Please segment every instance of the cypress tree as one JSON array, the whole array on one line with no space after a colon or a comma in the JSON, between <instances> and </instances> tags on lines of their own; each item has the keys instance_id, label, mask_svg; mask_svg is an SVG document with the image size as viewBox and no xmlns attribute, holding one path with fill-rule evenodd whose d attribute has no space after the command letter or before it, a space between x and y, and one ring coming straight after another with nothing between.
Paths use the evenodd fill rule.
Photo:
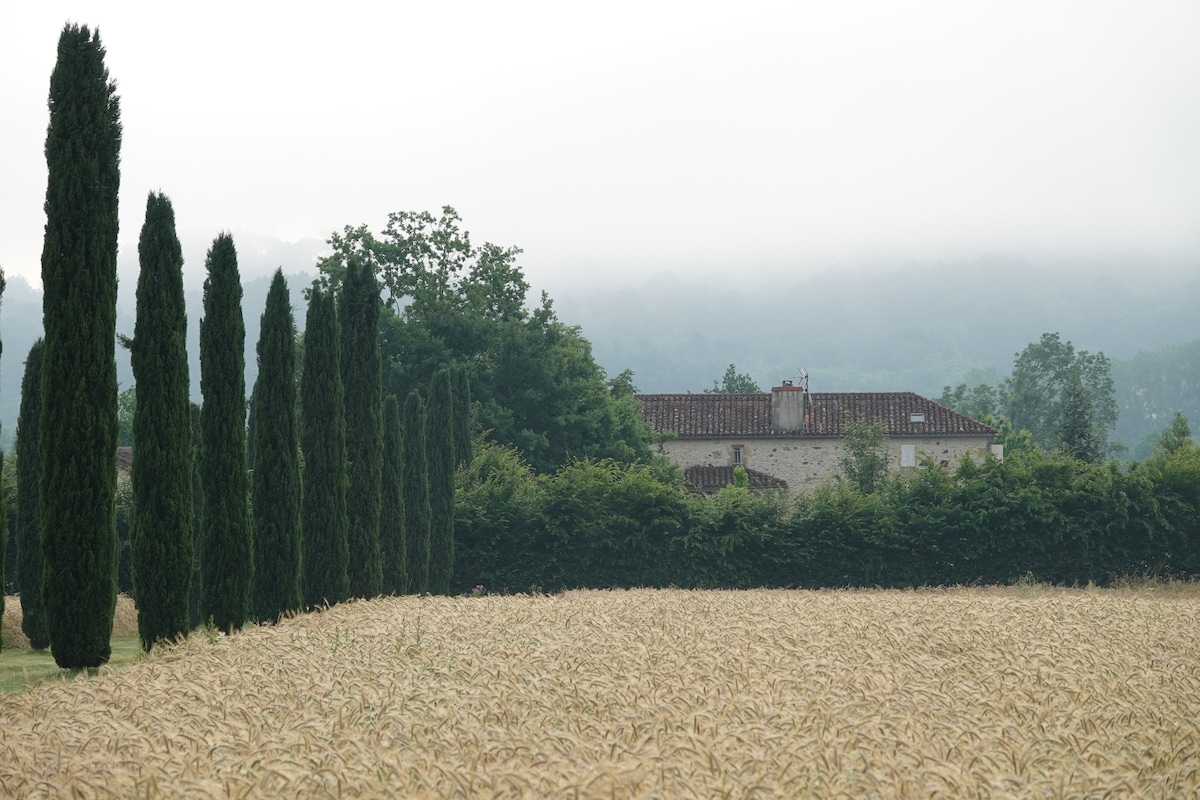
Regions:
<instances>
[{"instance_id":1,"label":"cypress tree","mask_svg":"<svg viewBox=\"0 0 1200 800\"><path fill-rule=\"evenodd\" d=\"M304 364L301 380L302 450L304 455L302 516L304 579L304 599L308 606L340 602L348 597L348 521L346 509L346 445L344 396L340 362L340 334L336 308L332 295L315 286L311 290L306 318Z\"/></svg>"},{"instance_id":2,"label":"cypress tree","mask_svg":"<svg viewBox=\"0 0 1200 800\"><path fill-rule=\"evenodd\" d=\"M6 575L6 560L8 548L8 518L5 493L0 490L0 619L3 615L5 602L5 592L2 585ZM6 283L3 271L0 268L0 296L2 296ZM3 452L0 450L0 472L3 467ZM0 637L0 650L3 646L2 636ZM0 350L2 350L2 343L0 343Z\"/></svg>"},{"instance_id":3,"label":"cypress tree","mask_svg":"<svg viewBox=\"0 0 1200 800\"><path fill-rule=\"evenodd\" d=\"M426 412L426 444L428 456L428 473L430 512L429 592L436 594L448 594L453 571L454 547L454 467L455 443L452 419L453 409L450 371L444 368L437 371L432 378Z\"/></svg>"},{"instance_id":4,"label":"cypress tree","mask_svg":"<svg viewBox=\"0 0 1200 800\"><path fill-rule=\"evenodd\" d=\"M366 598L376 596L382 591L382 568L379 538L382 470L381 401L382 370L378 340L380 303L378 286L369 266L350 263L342 289L340 321L342 326L341 362L345 395L346 443L348 482L347 496L350 596Z\"/></svg>"},{"instance_id":5,"label":"cypress tree","mask_svg":"<svg viewBox=\"0 0 1200 800\"><path fill-rule=\"evenodd\" d=\"M186 337L186 314L182 276L183 260L171 201L160 193L150 193L139 243L140 270L136 296L137 308L134 338L129 344L136 391L136 409L133 422L134 446L131 474L135 510L131 534L131 560L141 648L149 651L156 640L173 640L190 630L189 606L193 561L192 441Z\"/></svg>"},{"instance_id":6,"label":"cypress tree","mask_svg":"<svg viewBox=\"0 0 1200 800\"><path fill-rule=\"evenodd\" d=\"M192 457L192 467L191 484L193 511L193 520L191 528L193 557L191 587L189 598L189 627L194 630L202 625L204 621L201 615L201 595L202 579L200 559L201 553L201 545L200 536L203 511L203 498L200 477L199 451L200 443L200 405L189 401L190 441Z\"/></svg>"},{"instance_id":7,"label":"cypress tree","mask_svg":"<svg viewBox=\"0 0 1200 800\"><path fill-rule=\"evenodd\" d=\"M464 366L458 365L453 369L452 376L453 419L454 449L455 467L473 460L473 452L471 414L471 400L469 376Z\"/></svg>"},{"instance_id":8,"label":"cypress tree","mask_svg":"<svg viewBox=\"0 0 1200 800\"><path fill-rule=\"evenodd\" d=\"M412 390L407 397L403 411L403 432L402 451L405 456L402 473L404 514L409 582L408 592L420 594L428 591L430 559L430 500L425 433L425 407L419 392Z\"/></svg>"},{"instance_id":9,"label":"cypress tree","mask_svg":"<svg viewBox=\"0 0 1200 800\"><path fill-rule=\"evenodd\" d=\"M17 471L17 513L16 524L18 563L18 582L22 612L22 629L33 649L42 650L50 645L42 596L43 562L40 534L40 498L39 487L41 464L39 435L41 411L41 393L44 340L39 338L32 346L26 359L16 437Z\"/></svg>"},{"instance_id":10,"label":"cypress tree","mask_svg":"<svg viewBox=\"0 0 1200 800\"><path fill-rule=\"evenodd\" d=\"M241 305L242 292L235 245L229 233L217 235L206 257L206 279L204 285L204 315L200 323L201 388L203 399L200 414L200 473L203 499L201 525L201 616L219 629L228 632L240 629L250 614L250 590L253 570L252 535L248 512L248 498L245 369L245 328Z\"/></svg>"},{"instance_id":11,"label":"cypress tree","mask_svg":"<svg viewBox=\"0 0 1200 800\"><path fill-rule=\"evenodd\" d=\"M8 545L8 516L4 492L0 491L0 618L3 617L5 601L4 583L6 574L6 564ZM3 452L0 450L0 471L3 467ZM0 632L0 651L3 647L3 641L2 632Z\"/></svg>"},{"instance_id":12,"label":"cypress tree","mask_svg":"<svg viewBox=\"0 0 1200 800\"><path fill-rule=\"evenodd\" d=\"M383 568L383 589L384 593L403 594L408 593L407 546L405 534L402 475L403 461L401 417L398 400L395 395L387 395L383 405L383 452L380 537Z\"/></svg>"},{"instance_id":13,"label":"cypress tree","mask_svg":"<svg viewBox=\"0 0 1200 800\"><path fill-rule=\"evenodd\" d=\"M254 572L252 603L254 616L261 622L275 622L286 613L301 608L301 557L300 518L301 493L296 411L295 354L295 326L286 283L281 270L277 268L269 289L257 350L259 372L253 395L255 407L255 465L252 477Z\"/></svg>"},{"instance_id":14,"label":"cypress tree","mask_svg":"<svg viewBox=\"0 0 1200 800\"><path fill-rule=\"evenodd\" d=\"M40 486L44 571L43 594L52 651L57 664L64 668L94 668L108 661L117 590L117 542L115 516L117 421L117 387L115 357L119 164L121 129L118 98L104 63L105 52L98 35L83 26L68 24L61 34L49 94L50 119L45 148L49 175L45 202L46 222L42 261L44 349L40 440L43 471Z\"/></svg>"}]
</instances>

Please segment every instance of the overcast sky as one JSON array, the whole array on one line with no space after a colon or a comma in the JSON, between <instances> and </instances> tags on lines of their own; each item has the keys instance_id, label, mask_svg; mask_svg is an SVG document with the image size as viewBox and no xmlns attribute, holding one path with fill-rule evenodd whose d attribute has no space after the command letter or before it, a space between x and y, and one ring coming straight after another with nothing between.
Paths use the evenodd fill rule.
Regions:
<instances>
[{"instance_id":1,"label":"overcast sky","mask_svg":"<svg viewBox=\"0 0 1200 800\"><path fill-rule=\"evenodd\" d=\"M0 266L37 282L44 221L46 99L59 33L68 19L99 28L124 119L120 236L124 255L134 251L149 190L163 190L173 201L180 234L210 239L225 229L296 241L361 223L381 228L389 211L456 207L475 239L520 246L530 278L654 272L748 274L760 267L807 269L868 256L897 261L966 258L996 252L1129 250L1172 254L1200 252L1200 6L1195 0L939 2L536 2L210 2L0 1ZM184 270L200 273L203 264L191 257Z\"/></svg>"}]
</instances>

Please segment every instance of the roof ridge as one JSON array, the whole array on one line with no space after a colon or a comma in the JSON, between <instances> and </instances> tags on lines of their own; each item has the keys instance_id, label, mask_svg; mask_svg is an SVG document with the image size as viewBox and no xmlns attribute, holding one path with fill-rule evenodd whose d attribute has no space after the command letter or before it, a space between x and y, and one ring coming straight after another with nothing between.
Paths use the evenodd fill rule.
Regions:
<instances>
[{"instance_id":1,"label":"roof ridge","mask_svg":"<svg viewBox=\"0 0 1200 800\"><path fill-rule=\"evenodd\" d=\"M644 418L657 432L672 430L682 437L699 438L726 437L821 437L840 436L846 423L856 420L883 421L890 436L995 436L995 428L912 391L893 392L805 392L803 428L782 431L772 427L772 402L775 392L749 393L712 393L638 394Z\"/></svg>"}]
</instances>

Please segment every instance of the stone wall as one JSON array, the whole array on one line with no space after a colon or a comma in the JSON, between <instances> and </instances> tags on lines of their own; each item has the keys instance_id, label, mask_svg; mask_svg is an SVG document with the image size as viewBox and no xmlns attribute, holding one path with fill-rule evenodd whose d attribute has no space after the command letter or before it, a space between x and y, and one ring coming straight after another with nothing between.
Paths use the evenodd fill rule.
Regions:
<instances>
[{"instance_id":1,"label":"stone wall","mask_svg":"<svg viewBox=\"0 0 1200 800\"><path fill-rule=\"evenodd\" d=\"M798 437L718 439L677 439L665 442L661 452L680 467L699 465L728 466L733 464L733 450L736 445L742 448L743 466L764 472L786 481L791 492L810 489L839 471L843 453L841 442L838 438ZM956 466L963 454L970 453L976 461L982 461L989 448L990 439L981 437L946 437L936 438L899 437L889 440L891 469L900 470L902 445L915 445L918 464L923 455L932 456L936 462L948 467Z\"/></svg>"}]
</instances>

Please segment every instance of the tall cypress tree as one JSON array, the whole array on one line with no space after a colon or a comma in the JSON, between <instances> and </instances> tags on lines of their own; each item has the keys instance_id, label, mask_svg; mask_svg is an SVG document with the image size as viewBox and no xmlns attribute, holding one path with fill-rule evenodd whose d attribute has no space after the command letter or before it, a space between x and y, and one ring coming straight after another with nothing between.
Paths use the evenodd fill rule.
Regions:
<instances>
[{"instance_id":1,"label":"tall cypress tree","mask_svg":"<svg viewBox=\"0 0 1200 800\"><path fill-rule=\"evenodd\" d=\"M183 261L172 204L164 194L150 193L139 243L140 269L136 295L137 309L134 337L129 345L136 390L136 409L133 422L134 448L131 475L135 514L131 530L131 560L141 648L149 651L156 640L172 640L190 630L189 604L193 559L192 525L193 519L191 430L186 333L186 314L182 276Z\"/></svg>"},{"instance_id":2,"label":"tall cypress tree","mask_svg":"<svg viewBox=\"0 0 1200 800\"><path fill-rule=\"evenodd\" d=\"M255 463L252 480L254 559L255 570L252 595L253 614L260 622L274 622L288 612L301 608L301 548L300 517L301 495L296 412L295 353L295 326L286 283L281 270L277 268L269 288L257 350L259 372L253 395L255 407Z\"/></svg>"},{"instance_id":3,"label":"tall cypress tree","mask_svg":"<svg viewBox=\"0 0 1200 800\"><path fill-rule=\"evenodd\" d=\"M46 222L42 258L43 308L45 339L40 436L43 473L40 484L45 608L53 655L60 668L94 668L108 661L117 590L117 541L115 521L117 410L115 342L119 168L121 129L118 98L104 62L105 51L98 36L84 26L68 24L61 34L49 94L50 119L45 148L49 173L45 204Z\"/></svg>"},{"instance_id":4,"label":"tall cypress tree","mask_svg":"<svg viewBox=\"0 0 1200 800\"><path fill-rule=\"evenodd\" d=\"M383 568L383 592L395 594L406 594L408 590L407 545L405 536L402 475L403 459L401 418L398 400L395 395L388 394L383 403L383 452L380 537Z\"/></svg>"},{"instance_id":5,"label":"tall cypress tree","mask_svg":"<svg viewBox=\"0 0 1200 800\"><path fill-rule=\"evenodd\" d=\"M405 455L402 473L404 514L409 582L408 592L420 594L429 590L430 544L430 497L425 436L425 407L419 392L412 390L407 397L403 411L403 433L402 451Z\"/></svg>"},{"instance_id":6,"label":"tall cypress tree","mask_svg":"<svg viewBox=\"0 0 1200 800\"><path fill-rule=\"evenodd\" d=\"M460 464L472 462L473 454L470 383L466 368L459 364L452 371L453 422L455 468Z\"/></svg>"},{"instance_id":7,"label":"tall cypress tree","mask_svg":"<svg viewBox=\"0 0 1200 800\"><path fill-rule=\"evenodd\" d=\"M203 624L204 620L201 615L201 595L202 579L200 559L201 553L201 543L200 536L203 511L203 497L200 476L199 452L200 444L200 405L189 401L190 437L192 460L191 490L192 494L193 518L191 529L193 557L191 587L189 598L189 627L194 630Z\"/></svg>"},{"instance_id":8,"label":"tall cypress tree","mask_svg":"<svg viewBox=\"0 0 1200 800\"><path fill-rule=\"evenodd\" d=\"M308 606L339 602L348 598L348 519L346 509L346 452L345 409L340 360L340 330L333 296L314 285L310 293L305 332L304 365L301 381L302 449L304 455L302 516L304 579L304 599Z\"/></svg>"},{"instance_id":9,"label":"tall cypress tree","mask_svg":"<svg viewBox=\"0 0 1200 800\"><path fill-rule=\"evenodd\" d=\"M368 266L350 263L340 298L342 336L341 362L346 402L346 447L348 470L347 508L349 521L349 579L351 596L366 598L378 595L382 589L382 568L379 538L382 469L381 402L382 371L378 340L380 304L379 291L374 275Z\"/></svg>"},{"instance_id":10,"label":"tall cypress tree","mask_svg":"<svg viewBox=\"0 0 1200 800\"><path fill-rule=\"evenodd\" d=\"M0 582L4 582L8 547L8 524L7 503L3 496L5 492L0 492ZM5 601L3 587L0 585L0 618L3 617ZM2 470L4 454L0 450L0 470ZM3 650L3 641L2 632L0 632L0 650Z\"/></svg>"},{"instance_id":11,"label":"tall cypress tree","mask_svg":"<svg viewBox=\"0 0 1200 800\"><path fill-rule=\"evenodd\" d=\"M430 539L429 592L436 594L448 594L453 571L454 549L454 468L455 442L452 418L453 410L450 370L444 368L437 371L432 378L426 412L426 444L428 456L428 474L430 509Z\"/></svg>"},{"instance_id":12,"label":"tall cypress tree","mask_svg":"<svg viewBox=\"0 0 1200 800\"><path fill-rule=\"evenodd\" d=\"M206 279L204 285L204 315L200 323L201 388L203 399L200 414L200 469L203 500L201 526L201 616L228 633L241 628L250 613L250 591L253 569L252 533L248 510L248 498L245 369L245 328L241 305L242 292L235 245L229 233L217 235L206 257Z\"/></svg>"},{"instance_id":13,"label":"tall cypress tree","mask_svg":"<svg viewBox=\"0 0 1200 800\"><path fill-rule=\"evenodd\" d=\"M0 491L0 582L3 582L6 571L6 560L8 548L8 517L6 505L5 492ZM3 615L5 601L3 587L0 587L0 619ZM2 296L6 283L3 271L0 268L0 296ZM0 472L3 467L3 453L0 451ZM0 650L3 646L2 637L0 637ZM2 350L2 343L0 343L0 350Z\"/></svg>"},{"instance_id":14,"label":"tall cypress tree","mask_svg":"<svg viewBox=\"0 0 1200 800\"><path fill-rule=\"evenodd\" d=\"M17 513L16 524L18 563L18 581L22 611L22 629L34 649L41 650L50 645L42 596L43 560L40 536L40 502L39 483L41 474L40 437L42 366L45 340L39 338L32 346L26 359L16 437L17 471Z\"/></svg>"}]
</instances>

